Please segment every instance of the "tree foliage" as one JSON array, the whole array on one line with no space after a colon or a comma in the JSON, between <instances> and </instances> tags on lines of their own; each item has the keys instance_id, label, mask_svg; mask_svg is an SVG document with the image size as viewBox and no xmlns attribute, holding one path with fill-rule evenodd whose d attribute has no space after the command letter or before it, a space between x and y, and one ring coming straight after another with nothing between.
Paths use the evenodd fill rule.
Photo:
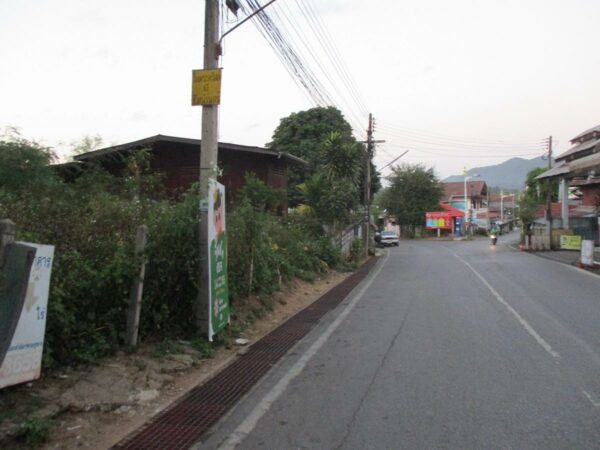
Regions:
<instances>
[{"instance_id":1,"label":"tree foliage","mask_svg":"<svg viewBox=\"0 0 600 450\"><path fill-rule=\"evenodd\" d=\"M274 132L272 141L267 146L279 151L287 152L306 160L308 165L302 168L296 167L290 169L288 181L288 201L290 206L294 207L306 200L296 187L309 180L314 174L324 173L327 179L351 179L353 183L357 185L359 192L364 175L365 153L364 145L357 142L352 135L352 128L339 110L334 107L316 107L311 109L292 114L282 120ZM374 165L371 165L371 190L374 194L381 186L379 176Z\"/></svg>"},{"instance_id":2,"label":"tree foliage","mask_svg":"<svg viewBox=\"0 0 600 450\"><path fill-rule=\"evenodd\" d=\"M329 134L320 148L320 171L313 174L303 183L297 187L302 197L301 212L317 217L326 224L332 226L335 232L337 225L347 223L359 204L360 194L359 188L360 184L361 162L364 156L362 145L355 142L346 142L337 131Z\"/></svg>"},{"instance_id":3,"label":"tree foliage","mask_svg":"<svg viewBox=\"0 0 600 450\"><path fill-rule=\"evenodd\" d=\"M380 206L396 217L397 221L400 225L417 226L423 224L426 212L439 209L439 202L443 195L443 187L434 172L433 168L427 168L420 164L404 164L392 167L392 174L387 178L391 185L384 190L378 198Z\"/></svg>"},{"instance_id":4,"label":"tree foliage","mask_svg":"<svg viewBox=\"0 0 600 450\"><path fill-rule=\"evenodd\" d=\"M306 170L309 175L315 172L320 165L321 148L326 139L334 132L339 134L339 139L343 142L356 142L352 136L352 128L337 108L331 107L317 107L304 111L294 113L282 119L274 132L272 141L266 145L278 151L290 153L307 161L309 165Z\"/></svg>"},{"instance_id":5,"label":"tree foliage","mask_svg":"<svg viewBox=\"0 0 600 450\"><path fill-rule=\"evenodd\" d=\"M535 178L548 169L545 168L535 168L528 172L526 177L524 199L526 202L538 205L547 203L548 194L550 191L550 197L552 202L558 201L558 179L552 179L538 180Z\"/></svg>"},{"instance_id":6,"label":"tree foliage","mask_svg":"<svg viewBox=\"0 0 600 450\"><path fill-rule=\"evenodd\" d=\"M42 146L34 142L30 142L20 138L0 140L0 188L12 192L35 191L44 189L49 185L56 181L53 170L48 166L51 162L55 161L56 157L52 150Z\"/></svg>"}]
</instances>

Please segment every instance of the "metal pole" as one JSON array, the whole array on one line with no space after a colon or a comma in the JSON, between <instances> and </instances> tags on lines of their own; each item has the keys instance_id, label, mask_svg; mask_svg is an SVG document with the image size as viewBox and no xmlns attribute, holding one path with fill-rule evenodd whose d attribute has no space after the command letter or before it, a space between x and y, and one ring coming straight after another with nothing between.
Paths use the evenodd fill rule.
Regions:
<instances>
[{"instance_id":1,"label":"metal pole","mask_svg":"<svg viewBox=\"0 0 600 450\"><path fill-rule=\"evenodd\" d=\"M216 177L218 154L218 105L202 105L202 127L200 157L200 222L199 253L200 269L199 292L195 313L196 323L200 331L208 333L209 283L208 250L208 182L211 177ZM205 8L204 59L204 69L214 69L218 68L220 49L218 45L219 35L219 0L206 0Z\"/></svg>"}]
</instances>

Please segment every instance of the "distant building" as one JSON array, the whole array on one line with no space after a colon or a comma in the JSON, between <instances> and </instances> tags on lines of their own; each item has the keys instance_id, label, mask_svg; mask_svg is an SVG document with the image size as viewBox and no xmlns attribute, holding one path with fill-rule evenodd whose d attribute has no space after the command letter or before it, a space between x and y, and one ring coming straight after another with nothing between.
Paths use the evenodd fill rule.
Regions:
<instances>
[{"instance_id":1,"label":"distant building","mask_svg":"<svg viewBox=\"0 0 600 450\"><path fill-rule=\"evenodd\" d=\"M598 243L598 217L600 210L600 125L584 131L571 140L572 148L555 158L556 165L538 176L537 180L558 179L560 184L558 205L552 207L552 227L557 228L569 228L581 235L586 239L593 239ZM574 201L569 200L571 193L580 199ZM556 214L556 208L560 208L560 214Z\"/></svg>"},{"instance_id":2,"label":"distant building","mask_svg":"<svg viewBox=\"0 0 600 450\"><path fill-rule=\"evenodd\" d=\"M467 210L466 222L474 224L480 228L487 228L488 224L486 220L488 190L485 180L467 180L466 185L466 199L465 196L465 185L464 181L456 182L446 182L442 183L444 187L444 194L442 202L462 211ZM483 215L484 219L479 217Z\"/></svg>"}]
</instances>

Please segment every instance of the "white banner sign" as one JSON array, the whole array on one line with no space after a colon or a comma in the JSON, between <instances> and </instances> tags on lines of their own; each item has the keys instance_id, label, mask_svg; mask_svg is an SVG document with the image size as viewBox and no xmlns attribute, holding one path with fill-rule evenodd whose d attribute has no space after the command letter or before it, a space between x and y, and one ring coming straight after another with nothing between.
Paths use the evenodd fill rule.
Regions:
<instances>
[{"instance_id":1,"label":"white banner sign","mask_svg":"<svg viewBox=\"0 0 600 450\"><path fill-rule=\"evenodd\" d=\"M0 388L33 380L40 377L46 320L49 288L54 251L54 246L49 245L25 244L36 249L36 254L31 268L25 300L22 311L8 350L0 368Z\"/></svg>"}]
</instances>

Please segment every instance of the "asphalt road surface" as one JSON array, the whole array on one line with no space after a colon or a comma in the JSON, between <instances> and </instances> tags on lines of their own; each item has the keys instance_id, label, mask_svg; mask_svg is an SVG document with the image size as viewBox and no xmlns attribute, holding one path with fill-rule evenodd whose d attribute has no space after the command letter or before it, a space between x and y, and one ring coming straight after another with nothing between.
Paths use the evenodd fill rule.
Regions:
<instances>
[{"instance_id":1,"label":"asphalt road surface","mask_svg":"<svg viewBox=\"0 0 600 450\"><path fill-rule=\"evenodd\" d=\"M545 448L583 449L600 448L600 277L510 248L507 244L515 236L502 236L495 248L486 239L464 242L402 241L400 247L388 249L371 273L336 310L325 317L212 432L198 448L283 449L516 449Z\"/></svg>"}]
</instances>

